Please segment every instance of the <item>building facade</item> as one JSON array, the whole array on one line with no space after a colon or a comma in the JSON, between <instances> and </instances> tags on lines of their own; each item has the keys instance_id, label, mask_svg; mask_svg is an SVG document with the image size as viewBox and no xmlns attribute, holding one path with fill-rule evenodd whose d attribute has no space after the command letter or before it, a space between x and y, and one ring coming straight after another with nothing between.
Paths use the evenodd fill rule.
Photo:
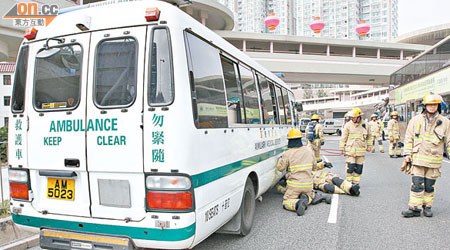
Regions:
<instances>
[{"instance_id":1,"label":"building facade","mask_svg":"<svg viewBox=\"0 0 450 250\"><path fill-rule=\"evenodd\" d=\"M380 41L388 41L392 40L398 36L398 0L216 0L231 9L235 16L235 30L243 32L272 33L277 34L347 39L375 40ZM276 30L270 32L264 25L264 19L269 12L274 12L281 21ZM314 17L320 17L325 24L325 27L320 34L315 34L309 27ZM355 30L359 22L363 20L370 24L371 30L366 37L360 37Z\"/></svg>"},{"instance_id":2,"label":"building facade","mask_svg":"<svg viewBox=\"0 0 450 250\"><path fill-rule=\"evenodd\" d=\"M1 97L0 104L0 127L7 125L10 108L12 88L12 85L14 76L15 64L13 63L0 63L0 99Z\"/></svg>"}]
</instances>

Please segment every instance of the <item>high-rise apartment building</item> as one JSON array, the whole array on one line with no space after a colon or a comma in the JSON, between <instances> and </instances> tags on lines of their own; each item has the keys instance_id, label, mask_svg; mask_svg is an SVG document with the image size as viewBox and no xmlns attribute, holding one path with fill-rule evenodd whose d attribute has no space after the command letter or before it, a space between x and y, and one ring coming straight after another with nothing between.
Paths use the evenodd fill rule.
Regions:
<instances>
[{"instance_id":1,"label":"high-rise apartment building","mask_svg":"<svg viewBox=\"0 0 450 250\"><path fill-rule=\"evenodd\" d=\"M398 0L216 0L232 10L235 15L235 30L246 32L270 33L291 35L324 37L348 39L362 39L388 41L398 36ZM269 31L264 25L264 19L269 12L274 12L281 22L275 31ZM314 34L309 26L315 17L320 17L325 24L325 27L320 34ZM355 30L358 23L363 20L370 24L371 30L366 37L360 37Z\"/></svg>"}]
</instances>

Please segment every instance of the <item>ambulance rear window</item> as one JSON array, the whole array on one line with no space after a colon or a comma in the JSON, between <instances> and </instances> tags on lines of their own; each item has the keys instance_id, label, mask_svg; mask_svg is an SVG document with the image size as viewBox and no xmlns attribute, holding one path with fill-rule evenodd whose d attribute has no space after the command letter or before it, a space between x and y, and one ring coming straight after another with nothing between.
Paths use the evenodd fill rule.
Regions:
<instances>
[{"instance_id":1,"label":"ambulance rear window","mask_svg":"<svg viewBox=\"0 0 450 250\"><path fill-rule=\"evenodd\" d=\"M24 103L25 85L27 73L28 56L29 52L29 46L23 46L20 50L16 67L15 75L14 80L14 84L12 98L12 103L11 107L13 113L22 112L24 111Z\"/></svg>"},{"instance_id":2,"label":"ambulance rear window","mask_svg":"<svg viewBox=\"0 0 450 250\"><path fill-rule=\"evenodd\" d=\"M138 45L135 39L130 37L114 39L105 40L99 43L97 47L95 68L94 99L96 105L104 107L124 106L128 106L132 104L136 97L136 92L137 74L136 70Z\"/></svg>"},{"instance_id":3,"label":"ambulance rear window","mask_svg":"<svg viewBox=\"0 0 450 250\"><path fill-rule=\"evenodd\" d=\"M62 109L64 110L77 108L80 98L80 89L82 54L82 49L80 45L76 44L40 50L36 56L36 63L34 89L34 107L38 110L57 110Z\"/></svg>"}]
</instances>

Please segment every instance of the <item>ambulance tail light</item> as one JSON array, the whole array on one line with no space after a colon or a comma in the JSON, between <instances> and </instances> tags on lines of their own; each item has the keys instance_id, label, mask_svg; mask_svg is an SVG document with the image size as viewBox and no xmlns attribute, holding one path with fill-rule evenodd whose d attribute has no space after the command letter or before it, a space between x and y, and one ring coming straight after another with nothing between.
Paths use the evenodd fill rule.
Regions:
<instances>
[{"instance_id":1,"label":"ambulance tail light","mask_svg":"<svg viewBox=\"0 0 450 250\"><path fill-rule=\"evenodd\" d=\"M152 21L157 21L159 20L160 12L158 8L147 8L145 12L145 18L147 22Z\"/></svg>"},{"instance_id":2,"label":"ambulance tail light","mask_svg":"<svg viewBox=\"0 0 450 250\"><path fill-rule=\"evenodd\" d=\"M8 175L9 175L10 196L15 199L25 200L29 200L29 192L30 188L29 181L29 177L28 170L18 169L9 169Z\"/></svg>"},{"instance_id":3,"label":"ambulance tail light","mask_svg":"<svg viewBox=\"0 0 450 250\"><path fill-rule=\"evenodd\" d=\"M24 37L25 38L28 40L32 40L36 38L37 30L34 28L29 28L25 30Z\"/></svg>"},{"instance_id":4,"label":"ambulance tail light","mask_svg":"<svg viewBox=\"0 0 450 250\"><path fill-rule=\"evenodd\" d=\"M146 177L146 201L148 210L184 210L182 211L193 210L194 206L194 197L191 179L187 176L179 175L159 175L151 174Z\"/></svg>"}]
</instances>

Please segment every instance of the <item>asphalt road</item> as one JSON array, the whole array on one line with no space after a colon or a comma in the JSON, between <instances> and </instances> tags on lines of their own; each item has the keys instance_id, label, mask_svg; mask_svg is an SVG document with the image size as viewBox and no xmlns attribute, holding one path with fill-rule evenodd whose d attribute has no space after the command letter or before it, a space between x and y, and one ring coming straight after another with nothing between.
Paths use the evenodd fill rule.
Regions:
<instances>
[{"instance_id":1,"label":"asphalt road","mask_svg":"<svg viewBox=\"0 0 450 250\"><path fill-rule=\"evenodd\" d=\"M411 177L399 171L403 159L390 159L387 153L388 142L384 141L386 153L372 153L367 153L361 184L361 194L358 198L339 194L336 223L328 223L331 205L323 203L313 206L309 206L304 216L298 217L295 213L284 210L281 205L282 196L273 189L263 195L262 203L257 202L255 220L251 233L245 237L232 235L214 234L194 248L195 250L210 249L359 249L450 249L450 180L449 161L443 162L442 177L437 180L435 202L433 207L434 217L402 218L401 210L407 209ZM327 157L334 165L333 172L345 177L345 170L344 157L332 157ZM324 148L338 148L338 136L328 136Z\"/></svg>"},{"instance_id":2,"label":"asphalt road","mask_svg":"<svg viewBox=\"0 0 450 250\"><path fill-rule=\"evenodd\" d=\"M262 202L257 202L255 220L250 234L244 237L234 235L214 234L198 245L193 249L198 250L208 249L223 250L280 249L287 250L312 249L450 249L450 180L449 161L445 159L442 169L442 177L438 179L436 186L437 191L433 209L435 217L402 218L401 210L407 209L411 177L404 174L399 171L402 159L390 159L387 153L381 154L377 148L377 153L367 153L363 173L361 185L361 194L358 198L345 195L337 195L338 201L334 198L331 205L323 203L313 206L309 206L304 216L298 217L295 212L286 211L281 207L282 196L273 189L264 194ZM336 157L327 157L334 165L333 172L345 177L344 156ZM337 149L339 136L327 136L324 148L330 148ZM337 211L334 223L329 223L330 212L332 206L337 206ZM386 151L389 142L384 141Z\"/></svg>"}]
</instances>

